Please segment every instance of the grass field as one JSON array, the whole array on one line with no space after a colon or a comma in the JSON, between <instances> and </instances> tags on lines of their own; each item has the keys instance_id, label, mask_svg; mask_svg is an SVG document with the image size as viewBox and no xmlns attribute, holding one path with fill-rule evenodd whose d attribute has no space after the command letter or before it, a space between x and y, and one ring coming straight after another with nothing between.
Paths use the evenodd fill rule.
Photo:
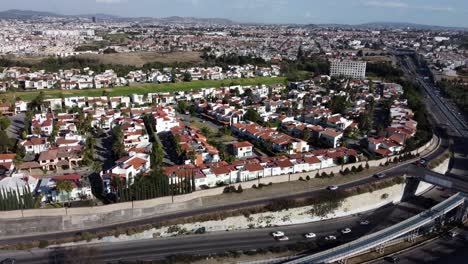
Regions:
<instances>
[{"instance_id":1,"label":"grass field","mask_svg":"<svg viewBox=\"0 0 468 264\"><path fill-rule=\"evenodd\" d=\"M102 96L104 91L109 92L109 96L124 96L132 94L142 94L160 92L192 91L204 88L214 87L217 88L223 85L251 85L264 84L266 85L281 84L285 82L285 77L279 77L274 78L266 77L258 77L254 78L229 80L204 80L187 82L164 84L147 84L131 86L120 87L100 89L68 90L43 90L45 95L45 99L65 97L82 96L92 97L97 96ZM31 92L16 92L15 96L20 98L25 101L32 101L39 93L39 91L35 91ZM1 95L1 97L8 98L13 98L13 93L9 92Z\"/></svg>"}]
</instances>

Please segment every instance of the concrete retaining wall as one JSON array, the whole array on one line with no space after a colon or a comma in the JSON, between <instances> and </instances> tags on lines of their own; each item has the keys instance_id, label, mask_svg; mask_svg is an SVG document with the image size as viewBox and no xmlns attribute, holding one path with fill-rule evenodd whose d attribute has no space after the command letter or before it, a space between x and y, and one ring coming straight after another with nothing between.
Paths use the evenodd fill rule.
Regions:
<instances>
[{"instance_id":1,"label":"concrete retaining wall","mask_svg":"<svg viewBox=\"0 0 468 264\"><path fill-rule=\"evenodd\" d=\"M165 197L148 200L106 205L97 207L93 207L46 209L36 209L19 211L6 211L0 212L0 236L10 236L48 232L55 232L77 230L85 228L91 228L113 224L126 222L191 209L202 208L202 197L217 195L223 193L223 188L215 188L173 197L175 202L172 202L172 197ZM260 183L266 184L270 182L277 183L299 180L300 177L304 178L308 176L315 177L315 174L324 172L328 174L332 172L336 174L343 169L361 166L365 167L366 162L358 162L360 163L349 164L342 167L338 166L310 172L276 176L264 178L260 179ZM411 153L415 154L420 153L437 144L435 136L430 142ZM368 163L370 167L375 167L379 166L387 161L386 157L385 159L370 161ZM253 184L259 183L254 181L239 183L245 189L251 188Z\"/></svg>"}]
</instances>

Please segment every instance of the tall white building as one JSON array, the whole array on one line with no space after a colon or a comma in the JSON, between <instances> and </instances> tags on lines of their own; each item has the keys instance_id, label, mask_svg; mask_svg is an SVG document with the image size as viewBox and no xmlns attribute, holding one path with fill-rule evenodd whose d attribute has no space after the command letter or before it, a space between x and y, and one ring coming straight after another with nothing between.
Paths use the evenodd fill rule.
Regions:
<instances>
[{"instance_id":1,"label":"tall white building","mask_svg":"<svg viewBox=\"0 0 468 264\"><path fill-rule=\"evenodd\" d=\"M343 60L334 60L333 62L332 60L330 72L331 76L344 76L351 77L357 79L363 79L365 78L366 68L366 62L361 61Z\"/></svg>"}]
</instances>

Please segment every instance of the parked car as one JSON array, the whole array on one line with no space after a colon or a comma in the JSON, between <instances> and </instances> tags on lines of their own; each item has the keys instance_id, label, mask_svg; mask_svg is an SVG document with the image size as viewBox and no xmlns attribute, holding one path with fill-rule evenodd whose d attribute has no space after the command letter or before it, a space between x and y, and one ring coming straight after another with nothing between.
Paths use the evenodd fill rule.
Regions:
<instances>
[{"instance_id":1,"label":"parked car","mask_svg":"<svg viewBox=\"0 0 468 264\"><path fill-rule=\"evenodd\" d=\"M333 191L338 190L339 187L335 185L331 185L333 186L328 186L327 189Z\"/></svg>"},{"instance_id":2,"label":"parked car","mask_svg":"<svg viewBox=\"0 0 468 264\"><path fill-rule=\"evenodd\" d=\"M351 233L351 229L349 228L345 228L341 230L342 235L343 234L347 234Z\"/></svg>"},{"instance_id":3,"label":"parked car","mask_svg":"<svg viewBox=\"0 0 468 264\"><path fill-rule=\"evenodd\" d=\"M337 236L330 235L328 236L327 236L324 238L326 241L330 241L338 239L335 237Z\"/></svg>"},{"instance_id":4,"label":"parked car","mask_svg":"<svg viewBox=\"0 0 468 264\"><path fill-rule=\"evenodd\" d=\"M384 173L376 173L378 174L374 174L374 177L381 179L385 177L387 175Z\"/></svg>"},{"instance_id":5,"label":"parked car","mask_svg":"<svg viewBox=\"0 0 468 264\"><path fill-rule=\"evenodd\" d=\"M276 238L277 237L281 237L285 236L284 232L280 231L276 231L271 234L271 235Z\"/></svg>"},{"instance_id":6,"label":"parked car","mask_svg":"<svg viewBox=\"0 0 468 264\"><path fill-rule=\"evenodd\" d=\"M303 236L307 239L311 239L316 237L316 234L314 233L307 233Z\"/></svg>"}]
</instances>

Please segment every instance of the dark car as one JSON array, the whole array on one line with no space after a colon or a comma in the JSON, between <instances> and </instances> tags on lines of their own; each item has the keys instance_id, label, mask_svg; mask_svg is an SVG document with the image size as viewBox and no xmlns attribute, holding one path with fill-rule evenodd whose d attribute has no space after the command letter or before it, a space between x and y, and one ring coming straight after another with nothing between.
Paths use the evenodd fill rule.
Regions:
<instances>
[{"instance_id":1,"label":"dark car","mask_svg":"<svg viewBox=\"0 0 468 264\"><path fill-rule=\"evenodd\" d=\"M193 233L198 234L202 234L206 233L206 228L205 227L201 227L199 228Z\"/></svg>"},{"instance_id":2,"label":"dark car","mask_svg":"<svg viewBox=\"0 0 468 264\"><path fill-rule=\"evenodd\" d=\"M14 264L16 263L16 259L11 258L8 258L3 260L0 262L0 264Z\"/></svg>"},{"instance_id":3,"label":"dark car","mask_svg":"<svg viewBox=\"0 0 468 264\"><path fill-rule=\"evenodd\" d=\"M383 259L390 263L397 263L399 262L399 258L394 256L388 256L390 257L386 257Z\"/></svg>"}]
</instances>

